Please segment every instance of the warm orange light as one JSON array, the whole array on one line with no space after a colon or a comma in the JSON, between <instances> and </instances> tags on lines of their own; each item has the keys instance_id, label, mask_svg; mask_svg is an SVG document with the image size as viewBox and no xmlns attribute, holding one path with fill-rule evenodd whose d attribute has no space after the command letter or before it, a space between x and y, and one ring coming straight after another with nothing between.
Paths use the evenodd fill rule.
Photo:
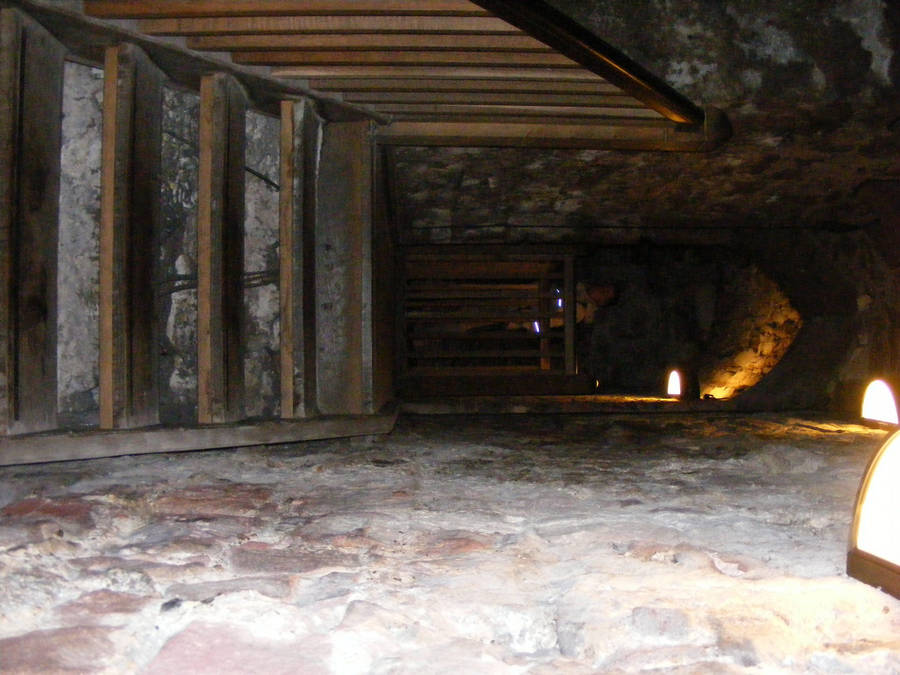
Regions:
<instances>
[{"instance_id":1,"label":"warm orange light","mask_svg":"<svg viewBox=\"0 0 900 675\"><path fill-rule=\"evenodd\" d=\"M893 424L898 424L898 413L893 393L886 382L879 379L871 382L866 389L863 399L861 416L865 419Z\"/></svg>"},{"instance_id":2,"label":"warm orange light","mask_svg":"<svg viewBox=\"0 0 900 675\"><path fill-rule=\"evenodd\" d=\"M859 490L851 537L851 545L848 557L848 574L865 582L882 588L900 598L900 516L900 461L900 432L892 435L876 454L868 466Z\"/></svg>"},{"instance_id":3,"label":"warm orange light","mask_svg":"<svg viewBox=\"0 0 900 675\"><path fill-rule=\"evenodd\" d=\"M672 370L669 374L667 382L667 395L673 397L680 397L682 394L682 385L680 373L676 370Z\"/></svg>"}]
</instances>

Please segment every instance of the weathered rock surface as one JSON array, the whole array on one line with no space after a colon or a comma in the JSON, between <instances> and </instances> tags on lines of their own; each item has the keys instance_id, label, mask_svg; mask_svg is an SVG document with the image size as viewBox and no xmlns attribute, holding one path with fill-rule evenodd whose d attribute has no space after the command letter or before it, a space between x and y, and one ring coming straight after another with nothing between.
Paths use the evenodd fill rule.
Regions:
<instances>
[{"instance_id":1,"label":"weathered rock surface","mask_svg":"<svg viewBox=\"0 0 900 675\"><path fill-rule=\"evenodd\" d=\"M0 652L3 672L432 673L744 672L900 672L900 602L843 575L847 534L858 478L885 432L815 420L766 417L572 416L466 417L406 418L391 437L176 455L143 456L0 469Z\"/></svg>"}]
</instances>

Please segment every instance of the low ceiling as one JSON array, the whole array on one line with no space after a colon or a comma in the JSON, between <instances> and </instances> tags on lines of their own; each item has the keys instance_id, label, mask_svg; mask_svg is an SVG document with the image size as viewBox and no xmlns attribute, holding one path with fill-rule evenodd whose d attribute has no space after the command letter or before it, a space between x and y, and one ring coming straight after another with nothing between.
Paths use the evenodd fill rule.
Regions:
<instances>
[{"instance_id":1,"label":"low ceiling","mask_svg":"<svg viewBox=\"0 0 900 675\"><path fill-rule=\"evenodd\" d=\"M189 49L225 55L238 64L263 68L276 77L300 79L309 87L376 110L393 122L381 131L382 140L399 144L532 145L580 147L665 147L667 143L691 150L690 143L714 144L727 134L722 127L710 134L704 111L658 78L554 8L542 2L525 3L506 0L150 0L84 0L86 14L106 20L129 20L140 33L182 40ZM690 132L676 137L672 133L681 128Z\"/></svg>"}]
</instances>

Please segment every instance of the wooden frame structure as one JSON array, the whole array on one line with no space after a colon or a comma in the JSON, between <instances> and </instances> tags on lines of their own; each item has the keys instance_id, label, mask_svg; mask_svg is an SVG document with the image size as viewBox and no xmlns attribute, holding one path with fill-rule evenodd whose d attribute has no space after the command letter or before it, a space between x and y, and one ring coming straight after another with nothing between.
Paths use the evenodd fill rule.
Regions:
<instances>
[{"instance_id":1,"label":"wooden frame structure","mask_svg":"<svg viewBox=\"0 0 900 675\"><path fill-rule=\"evenodd\" d=\"M206 448L387 432L393 424L389 392L376 384L375 369L392 367L373 346L372 310L388 296L373 297L371 250L375 114L193 55L181 48L145 42L140 36L25 1L0 10L0 242L0 464ZM61 429L57 416L56 305L63 66L69 58L104 68L102 175L99 276L100 282L99 426L89 429ZM195 426L159 427L157 319L153 284L160 215L161 88L168 81L195 88L200 94L200 176L198 190L198 414ZM242 242L244 213L244 117L251 108L281 114L280 269L282 315L280 420L244 423ZM328 258L333 250L346 251L338 260ZM345 297L334 290L350 287L354 292Z\"/></svg>"},{"instance_id":2,"label":"wooden frame structure","mask_svg":"<svg viewBox=\"0 0 900 675\"><path fill-rule=\"evenodd\" d=\"M723 113L700 108L619 51L543 0L84 0L87 14L109 20L128 20L146 35L184 40L190 49L228 55L235 63L261 68L278 77L304 82L317 91L334 93L344 100L365 105L390 119L376 130L382 145L477 145L697 151L713 148L731 133Z\"/></svg>"},{"instance_id":3,"label":"wooden frame structure","mask_svg":"<svg viewBox=\"0 0 900 675\"><path fill-rule=\"evenodd\" d=\"M36 0L0 0L0 464L280 442L331 436L382 433L392 428L395 363L395 243L391 237L390 145L475 145L695 151L713 148L729 136L728 120L718 111L701 109L541 0L84 0L85 15ZM99 280L99 424L91 429L63 430L57 408L57 300L61 119L64 65L68 59L104 68ZM191 425L161 427L158 375L159 309L154 292L160 229L161 97L169 83L200 93L197 265L197 416ZM247 423L242 363L246 339L242 259L245 117L250 109L280 118L279 270L280 315L278 388L281 419ZM574 263L568 254L556 258L565 306L559 354L554 353L551 336L539 339L536 382L548 380L548 372L574 383Z\"/></svg>"}]
</instances>

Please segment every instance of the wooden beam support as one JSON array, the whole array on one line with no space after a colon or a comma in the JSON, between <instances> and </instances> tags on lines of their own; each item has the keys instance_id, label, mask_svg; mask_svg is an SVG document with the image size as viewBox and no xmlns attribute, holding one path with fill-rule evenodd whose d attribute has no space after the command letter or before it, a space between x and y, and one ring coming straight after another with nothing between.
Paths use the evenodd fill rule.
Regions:
<instances>
[{"instance_id":1,"label":"wooden beam support","mask_svg":"<svg viewBox=\"0 0 900 675\"><path fill-rule=\"evenodd\" d=\"M324 127L319 176L319 196L316 229L316 283L317 401L322 414L360 414L373 412L372 351L372 207L374 140L369 122L330 123Z\"/></svg>"},{"instance_id":2,"label":"wooden beam support","mask_svg":"<svg viewBox=\"0 0 900 675\"><path fill-rule=\"evenodd\" d=\"M310 101L282 101L281 131L280 228L279 254L280 258L280 341L281 417L287 419L313 416L317 413L316 400L315 250L316 190L318 167L318 152L322 123Z\"/></svg>"},{"instance_id":3,"label":"wooden beam support","mask_svg":"<svg viewBox=\"0 0 900 675\"><path fill-rule=\"evenodd\" d=\"M426 49L434 51L463 49L482 52L525 52L546 53L554 50L527 35L511 34L503 35L453 34L418 34L414 33L394 34L364 33L356 34L287 34L212 35L187 38L187 45L189 49L224 51L247 50L269 51L276 50L330 50L353 51L376 50L419 50Z\"/></svg>"},{"instance_id":4,"label":"wooden beam support","mask_svg":"<svg viewBox=\"0 0 900 675\"><path fill-rule=\"evenodd\" d=\"M216 73L203 77L200 94L200 153L198 199L198 421L202 424L236 421L244 415L243 366L242 346L245 320L242 277L243 255L245 133L246 96L240 84L228 74Z\"/></svg>"},{"instance_id":5,"label":"wooden beam support","mask_svg":"<svg viewBox=\"0 0 900 675\"><path fill-rule=\"evenodd\" d=\"M65 48L43 28L14 9L3 9L0 15L0 245L0 414L0 431L7 433L29 433L57 427L57 251L59 210L61 123Z\"/></svg>"},{"instance_id":6,"label":"wooden beam support","mask_svg":"<svg viewBox=\"0 0 900 675\"><path fill-rule=\"evenodd\" d=\"M530 67L575 69L581 67L567 57L555 53L517 52L473 52L461 50L390 50L334 51L290 50L232 51L233 62L241 64L279 66L311 66L316 65L339 66L353 65L363 67L367 66L468 67L474 66L504 68L526 68Z\"/></svg>"},{"instance_id":7,"label":"wooden beam support","mask_svg":"<svg viewBox=\"0 0 900 675\"><path fill-rule=\"evenodd\" d=\"M448 80L471 79L494 80L513 80L539 82L597 82L597 76L588 70L580 69L484 67L474 66L433 66L429 67L411 66L310 66L290 66L273 68L272 73L274 77L313 79L343 78L410 79Z\"/></svg>"},{"instance_id":8,"label":"wooden beam support","mask_svg":"<svg viewBox=\"0 0 900 675\"><path fill-rule=\"evenodd\" d=\"M518 79L502 78L502 71L499 76L488 79L430 79L397 77L391 78L326 77L310 80L310 86L320 91L331 91L343 93L369 92L452 93L465 93L531 95L532 100L537 95L577 95L620 96L637 101L617 87L595 77L590 80Z\"/></svg>"},{"instance_id":9,"label":"wooden beam support","mask_svg":"<svg viewBox=\"0 0 900 675\"><path fill-rule=\"evenodd\" d=\"M488 12L467 0L372 0L286 0L177 0L85 0L84 7L87 14L107 19L118 18L162 18L174 16L198 18L207 17L318 15L333 15L356 14L401 16L410 15L489 16Z\"/></svg>"},{"instance_id":10,"label":"wooden beam support","mask_svg":"<svg viewBox=\"0 0 900 675\"><path fill-rule=\"evenodd\" d=\"M718 146L730 136L731 130L726 117L716 109L706 109L706 123L698 128L684 127L670 123L616 124L560 124L481 122L397 122L378 129L378 142L387 145L518 147L587 148L623 150L708 151Z\"/></svg>"},{"instance_id":11,"label":"wooden beam support","mask_svg":"<svg viewBox=\"0 0 900 675\"><path fill-rule=\"evenodd\" d=\"M343 98L365 105L398 104L461 105L541 106L546 107L574 106L581 107L628 109L647 109L628 95L598 94L542 94L538 96L532 93L428 91L415 92L399 91L374 91L345 93ZM658 117L658 112L652 115Z\"/></svg>"},{"instance_id":12,"label":"wooden beam support","mask_svg":"<svg viewBox=\"0 0 900 675\"><path fill-rule=\"evenodd\" d=\"M163 76L141 50L132 44L107 48L104 72L102 183L100 238L100 426L107 429L146 426L158 423L158 337L154 274L160 215L159 207L162 97Z\"/></svg>"},{"instance_id":13,"label":"wooden beam support","mask_svg":"<svg viewBox=\"0 0 900 675\"><path fill-rule=\"evenodd\" d=\"M359 15L331 15L327 16L301 16L182 18L148 19L140 21L139 27L142 32L151 35L183 35L187 36L229 34L293 33L447 33L522 34L519 29L502 20L489 16L429 16L413 15L409 16Z\"/></svg>"},{"instance_id":14,"label":"wooden beam support","mask_svg":"<svg viewBox=\"0 0 900 675\"><path fill-rule=\"evenodd\" d=\"M194 428L166 428L128 431L78 432L64 434L41 434L18 438L0 438L0 466L42 462L76 460L127 455L164 453L299 442L320 439L388 434L396 423L396 412L390 411L379 415L322 417L310 420L288 421L273 421Z\"/></svg>"},{"instance_id":15,"label":"wooden beam support","mask_svg":"<svg viewBox=\"0 0 900 675\"><path fill-rule=\"evenodd\" d=\"M574 256L566 256L564 260L563 307L564 319L564 331L565 373L572 375L576 374L575 326L576 316L576 302L574 260Z\"/></svg>"}]
</instances>

